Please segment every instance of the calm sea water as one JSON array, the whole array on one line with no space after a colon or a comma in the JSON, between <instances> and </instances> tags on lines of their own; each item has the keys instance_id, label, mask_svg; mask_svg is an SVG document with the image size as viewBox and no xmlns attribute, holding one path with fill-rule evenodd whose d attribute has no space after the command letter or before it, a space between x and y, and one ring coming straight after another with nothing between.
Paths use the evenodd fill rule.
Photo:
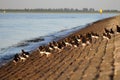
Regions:
<instances>
[{"instance_id":1,"label":"calm sea water","mask_svg":"<svg viewBox=\"0 0 120 80\"><path fill-rule=\"evenodd\" d=\"M8 13L4 14L0 13L0 63L12 58L14 54L19 53L21 49L24 49L28 51L33 50L37 47L42 44L44 44L54 39L57 39L65 36L71 33L71 32L81 28L85 27L86 24L91 23L98 20L114 16L119 14L101 14L103 15L97 14L51 14L43 13L45 14L39 13ZM36 41L32 41L35 40L36 40L36 38L40 40Z\"/></svg>"}]
</instances>

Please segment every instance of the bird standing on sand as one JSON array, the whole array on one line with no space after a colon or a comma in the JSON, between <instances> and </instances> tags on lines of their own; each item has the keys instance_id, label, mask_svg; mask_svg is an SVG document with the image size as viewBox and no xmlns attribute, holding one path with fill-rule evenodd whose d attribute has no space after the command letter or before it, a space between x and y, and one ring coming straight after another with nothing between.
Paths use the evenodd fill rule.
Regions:
<instances>
[{"instance_id":1,"label":"bird standing on sand","mask_svg":"<svg viewBox=\"0 0 120 80\"><path fill-rule=\"evenodd\" d=\"M48 58L51 53L48 51L50 51L49 47L43 46L45 47L41 46L38 48L37 49L41 55L42 57L45 53L47 56Z\"/></svg>"},{"instance_id":2,"label":"bird standing on sand","mask_svg":"<svg viewBox=\"0 0 120 80\"><path fill-rule=\"evenodd\" d=\"M40 47L36 49L39 51L39 52L42 57L44 53L43 54L44 48L43 46L38 46Z\"/></svg>"},{"instance_id":3,"label":"bird standing on sand","mask_svg":"<svg viewBox=\"0 0 120 80\"><path fill-rule=\"evenodd\" d=\"M14 57L13 62L16 64L20 59L20 58L19 54L15 54Z\"/></svg>"},{"instance_id":4,"label":"bird standing on sand","mask_svg":"<svg viewBox=\"0 0 120 80\"><path fill-rule=\"evenodd\" d=\"M61 43L64 48L66 45L64 39Z\"/></svg>"},{"instance_id":5,"label":"bird standing on sand","mask_svg":"<svg viewBox=\"0 0 120 80\"><path fill-rule=\"evenodd\" d=\"M64 48L64 44L63 46L62 42L58 42L58 47L60 50Z\"/></svg>"},{"instance_id":6,"label":"bird standing on sand","mask_svg":"<svg viewBox=\"0 0 120 80\"><path fill-rule=\"evenodd\" d=\"M111 35L108 33L103 33L103 38L108 40L111 39Z\"/></svg>"},{"instance_id":7,"label":"bird standing on sand","mask_svg":"<svg viewBox=\"0 0 120 80\"><path fill-rule=\"evenodd\" d=\"M15 64L19 61L23 61L23 63L26 59L23 55L15 54L13 61Z\"/></svg>"},{"instance_id":8,"label":"bird standing on sand","mask_svg":"<svg viewBox=\"0 0 120 80\"><path fill-rule=\"evenodd\" d=\"M83 47L86 46L86 42L87 42L85 37L82 37L82 45Z\"/></svg>"},{"instance_id":9,"label":"bird standing on sand","mask_svg":"<svg viewBox=\"0 0 120 80\"><path fill-rule=\"evenodd\" d=\"M116 24L117 28L117 33L120 33L120 27L117 25Z\"/></svg>"},{"instance_id":10,"label":"bird standing on sand","mask_svg":"<svg viewBox=\"0 0 120 80\"><path fill-rule=\"evenodd\" d=\"M53 43L50 42L48 45L50 50L52 51L54 48Z\"/></svg>"},{"instance_id":11,"label":"bird standing on sand","mask_svg":"<svg viewBox=\"0 0 120 80\"><path fill-rule=\"evenodd\" d=\"M106 34L110 32L108 29L104 28Z\"/></svg>"},{"instance_id":12,"label":"bird standing on sand","mask_svg":"<svg viewBox=\"0 0 120 80\"><path fill-rule=\"evenodd\" d=\"M74 40L74 47L78 47L79 45L79 41L77 37L75 35Z\"/></svg>"},{"instance_id":13,"label":"bird standing on sand","mask_svg":"<svg viewBox=\"0 0 120 80\"><path fill-rule=\"evenodd\" d=\"M81 36L83 35L77 35L76 38L79 43L81 42Z\"/></svg>"},{"instance_id":14,"label":"bird standing on sand","mask_svg":"<svg viewBox=\"0 0 120 80\"><path fill-rule=\"evenodd\" d=\"M91 32L91 37L97 39L99 38L99 35L96 33Z\"/></svg>"},{"instance_id":15,"label":"bird standing on sand","mask_svg":"<svg viewBox=\"0 0 120 80\"><path fill-rule=\"evenodd\" d=\"M114 34L114 33L113 29L110 29L110 34Z\"/></svg>"},{"instance_id":16,"label":"bird standing on sand","mask_svg":"<svg viewBox=\"0 0 120 80\"><path fill-rule=\"evenodd\" d=\"M87 40L87 44L91 44L92 42L92 35L89 33L87 33L86 36Z\"/></svg>"},{"instance_id":17,"label":"bird standing on sand","mask_svg":"<svg viewBox=\"0 0 120 80\"><path fill-rule=\"evenodd\" d=\"M58 42L54 41L53 42L53 48L56 50L60 51L61 49L57 46L59 45Z\"/></svg>"},{"instance_id":18,"label":"bird standing on sand","mask_svg":"<svg viewBox=\"0 0 120 80\"><path fill-rule=\"evenodd\" d=\"M71 48L72 44L70 43L70 39L66 38L65 39L63 42L64 42L66 46L70 46Z\"/></svg>"},{"instance_id":19,"label":"bird standing on sand","mask_svg":"<svg viewBox=\"0 0 120 80\"><path fill-rule=\"evenodd\" d=\"M29 56L29 52L25 52L22 48L21 52L22 50L22 56L26 58L30 57Z\"/></svg>"}]
</instances>

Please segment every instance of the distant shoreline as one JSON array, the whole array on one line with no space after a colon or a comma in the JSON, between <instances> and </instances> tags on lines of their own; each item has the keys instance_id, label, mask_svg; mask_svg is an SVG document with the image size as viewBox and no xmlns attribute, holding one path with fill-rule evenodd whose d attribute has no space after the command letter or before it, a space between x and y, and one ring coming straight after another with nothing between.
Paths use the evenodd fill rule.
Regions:
<instances>
[{"instance_id":1,"label":"distant shoreline","mask_svg":"<svg viewBox=\"0 0 120 80\"><path fill-rule=\"evenodd\" d=\"M89 8L91 9L85 8L81 9L83 10L75 9L71 9L65 8L63 9L0 9L0 13L100 13L100 11L98 10L94 10L94 8ZM120 13L120 11L118 10L102 10L102 13Z\"/></svg>"},{"instance_id":2,"label":"distant shoreline","mask_svg":"<svg viewBox=\"0 0 120 80\"><path fill-rule=\"evenodd\" d=\"M6 12L0 11L0 13L4 13L2 14L9 13L56 13L54 14L59 13L63 14L62 13L64 14L65 13L68 14L66 13L70 14L68 13L72 14L70 13L77 14L75 13L80 14L91 14L89 13L93 14L97 14L98 13L99 15L99 12L38 12L30 11L32 12L22 11L4 11ZM101 14L106 14L107 13L111 14L116 13L120 13L120 12L104 12Z\"/></svg>"}]
</instances>

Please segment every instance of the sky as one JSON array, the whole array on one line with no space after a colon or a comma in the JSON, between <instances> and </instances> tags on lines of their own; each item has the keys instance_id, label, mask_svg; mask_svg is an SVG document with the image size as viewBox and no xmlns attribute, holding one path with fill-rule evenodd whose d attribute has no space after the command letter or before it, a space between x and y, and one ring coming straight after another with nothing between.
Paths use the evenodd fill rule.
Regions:
<instances>
[{"instance_id":1,"label":"sky","mask_svg":"<svg viewBox=\"0 0 120 80\"><path fill-rule=\"evenodd\" d=\"M78 8L76 9L89 8L93 8L97 10L102 9L100 8L104 9L108 9L113 10L111 9L120 10L120 0L0 0L0 9L23 9L27 8L31 9L40 8L76 8L74 9Z\"/></svg>"}]
</instances>

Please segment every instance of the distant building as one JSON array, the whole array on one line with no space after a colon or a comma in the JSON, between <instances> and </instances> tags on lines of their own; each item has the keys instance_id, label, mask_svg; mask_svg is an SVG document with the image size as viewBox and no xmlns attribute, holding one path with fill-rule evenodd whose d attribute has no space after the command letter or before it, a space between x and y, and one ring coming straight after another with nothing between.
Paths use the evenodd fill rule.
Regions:
<instances>
[{"instance_id":1,"label":"distant building","mask_svg":"<svg viewBox=\"0 0 120 80\"><path fill-rule=\"evenodd\" d=\"M84 12L88 12L88 8L83 8L82 12L83 11Z\"/></svg>"},{"instance_id":2,"label":"distant building","mask_svg":"<svg viewBox=\"0 0 120 80\"><path fill-rule=\"evenodd\" d=\"M94 12L95 11L94 8L90 8L89 11L90 12Z\"/></svg>"}]
</instances>

